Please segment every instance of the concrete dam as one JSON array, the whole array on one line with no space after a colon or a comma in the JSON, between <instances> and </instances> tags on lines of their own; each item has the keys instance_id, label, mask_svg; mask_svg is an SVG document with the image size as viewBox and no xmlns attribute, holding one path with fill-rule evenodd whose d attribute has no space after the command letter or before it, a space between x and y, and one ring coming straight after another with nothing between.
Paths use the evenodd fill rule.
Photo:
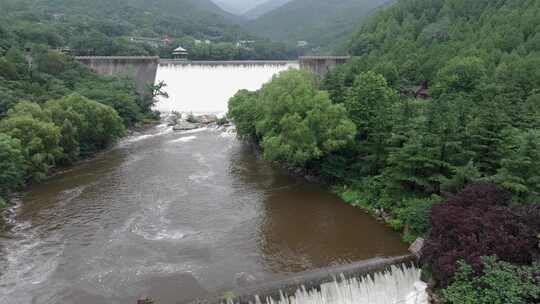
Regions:
<instances>
[{"instance_id":1,"label":"concrete dam","mask_svg":"<svg viewBox=\"0 0 540 304\"><path fill-rule=\"evenodd\" d=\"M134 80L137 91L141 96L145 94L147 85L155 82L159 66L183 66L187 67L195 65L213 66L234 65L252 66L255 65L292 65L297 64L301 68L309 71L322 78L327 73L337 66L344 64L350 58L347 56L308 56L300 57L298 61L189 61L162 59L158 57L132 56L79 56L74 58L79 62L86 65L95 72L101 75L108 75L125 76Z\"/></svg>"},{"instance_id":2,"label":"concrete dam","mask_svg":"<svg viewBox=\"0 0 540 304\"><path fill-rule=\"evenodd\" d=\"M146 85L154 83L156 76L159 63L159 57L124 56L80 56L74 58L79 62L87 66L100 75L117 76L125 76L134 80L137 92L142 96L142 95L146 94Z\"/></svg>"}]
</instances>

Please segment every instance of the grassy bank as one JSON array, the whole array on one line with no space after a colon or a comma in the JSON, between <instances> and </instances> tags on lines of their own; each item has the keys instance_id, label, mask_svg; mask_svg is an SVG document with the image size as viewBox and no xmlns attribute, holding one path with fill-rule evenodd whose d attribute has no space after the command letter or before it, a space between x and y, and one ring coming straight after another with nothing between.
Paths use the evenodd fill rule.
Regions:
<instances>
[{"instance_id":1,"label":"grassy bank","mask_svg":"<svg viewBox=\"0 0 540 304\"><path fill-rule=\"evenodd\" d=\"M355 190L346 186L333 187L335 193L345 202L353 206L360 208L369 214L384 222L390 226L397 232L401 233L403 241L408 243L412 243L419 237L425 237L430 228L429 219L429 212L433 205L441 202L443 198L436 196L426 199L412 198L406 199L402 199L398 202L389 203L385 203L383 198L374 194L369 190Z\"/></svg>"}]
</instances>

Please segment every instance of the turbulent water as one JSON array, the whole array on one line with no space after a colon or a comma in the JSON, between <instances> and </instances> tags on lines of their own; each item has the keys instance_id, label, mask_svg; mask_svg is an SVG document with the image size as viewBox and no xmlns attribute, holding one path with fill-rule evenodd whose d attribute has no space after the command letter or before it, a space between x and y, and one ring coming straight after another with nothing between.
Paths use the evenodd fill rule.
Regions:
<instances>
[{"instance_id":1,"label":"turbulent water","mask_svg":"<svg viewBox=\"0 0 540 304\"><path fill-rule=\"evenodd\" d=\"M134 304L137 298L149 296L157 299L160 304L175 303L236 287L237 274L246 273L263 280L288 273L382 255L402 255L406 248L392 231L358 210L348 206L322 187L291 176L259 159L251 149L237 140L232 134L213 129L206 129L184 132L173 132L170 127L160 125L147 132L124 140L113 149L54 177L44 183L29 187L21 196L16 205L4 213L5 226L0 235L0 304L53 303L99 304L104 303ZM198 96L193 89L189 94L174 93L176 84L170 84L173 99L194 101ZM229 95L213 100L212 110L222 110ZM252 77L238 73L234 77ZM188 88L199 84L184 83ZM171 72L166 78L175 78ZM204 83L210 89L212 83Z\"/></svg>"},{"instance_id":2,"label":"turbulent water","mask_svg":"<svg viewBox=\"0 0 540 304\"><path fill-rule=\"evenodd\" d=\"M303 287L297 290L294 294L288 295L281 293L281 297L278 299L269 298L262 301L258 297L255 304L360 304L429 304L428 295L426 291L427 285L420 280L421 274L421 270L415 267L401 266L392 266L389 271L381 272L359 278L354 277L350 278L342 278L338 280L320 285L318 288L310 289ZM231 300L227 304L233 304Z\"/></svg>"}]
</instances>

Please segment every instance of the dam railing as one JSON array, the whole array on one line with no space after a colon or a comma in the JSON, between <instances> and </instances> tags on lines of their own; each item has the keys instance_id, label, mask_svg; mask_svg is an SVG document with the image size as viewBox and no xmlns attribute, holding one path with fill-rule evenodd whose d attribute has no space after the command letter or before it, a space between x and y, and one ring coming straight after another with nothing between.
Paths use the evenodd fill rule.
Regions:
<instances>
[{"instance_id":1,"label":"dam railing","mask_svg":"<svg viewBox=\"0 0 540 304\"><path fill-rule=\"evenodd\" d=\"M300 62L293 60L236 60L228 61L212 60L208 61L196 60L193 61L187 60L163 59L160 60L160 65L278 65L297 64Z\"/></svg>"}]
</instances>

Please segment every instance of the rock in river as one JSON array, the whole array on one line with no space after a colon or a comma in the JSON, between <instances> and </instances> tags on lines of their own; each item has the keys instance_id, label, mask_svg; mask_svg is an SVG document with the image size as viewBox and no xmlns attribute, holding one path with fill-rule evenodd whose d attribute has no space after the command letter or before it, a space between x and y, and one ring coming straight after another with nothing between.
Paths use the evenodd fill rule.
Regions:
<instances>
[{"instance_id":1,"label":"rock in river","mask_svg":"<svg viewBox=\"0 0 540 304\"><path fill-rule=\"evenodd\" d=\"M179 121L173 128L174 131L183 131L196 129L201 127L201 124L196 123L192 123L185 121Z\"/></svg>"}]
</instances>

